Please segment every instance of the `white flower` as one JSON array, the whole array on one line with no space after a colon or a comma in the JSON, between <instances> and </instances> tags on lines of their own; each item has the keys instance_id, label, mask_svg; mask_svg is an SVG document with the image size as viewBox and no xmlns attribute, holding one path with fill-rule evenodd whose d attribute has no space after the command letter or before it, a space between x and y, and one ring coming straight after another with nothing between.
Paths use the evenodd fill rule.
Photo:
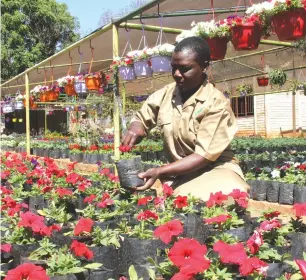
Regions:
<instances>
[{"instance_id":1,"label":"white flower","mask_svg":"<svg viewBox=\"0 0 306 280\"><path fill-rule=\"evenodd\" d=\"M75 79L75 77L73 76L68 76L70 75L66 76L65 76L58 79L57 82L60 87L66 86L69 82L73 83Z\"/></svg>"},{"instance_id":2,"label":"white flower","mask_svg":"<svg viewBox=\"0 0 306 280\"><path fill-rule=\"evenodd\" d=\"M274 169L271 173L272 178L280 178L280 170Z\"/></svg>"},{"instance_id":3,"label":"white flower","mask_svg":"<svg viewBox=\"0 0 306 280\"><path fill-rule=\"evenodd\" d=\"M295 165L294 166L295 168L300 166L302 164L298 162L297 162L293 164Z\"/></svg>"},{"instance_id":4,"label":"white flower","mask_svg":"<svg viewBox=\"0 0 306 280\"><path fill-rule=\"evenodd\" d=\"M174 50L175 46L168 43L164 43L166 44L159 45L153 48L152 48L154 55L163 55L170 56Z\"/></svg>"},{"instance_id":5,"label":"white flower","mask_svg":"<svg viewBox=\"0 0 306 280\"><path fill-rule=\"evenodd\" d=\"M176 42L179 42L184 39L188 37L196 36L196 35L193 29L191 30L185 30L180 34L176 37Z\"/></svg>"},{"instance_id":6,"label":"white flower","mask_svg":"<svg viewBox=\"0 0 306 280\"><path fill-rule=\"evenodd\" d=\"M274 7L276 2L284 3L287 1L285 0L274 0L270 2L268 1L263 2L258 4L254 4L246 10L246 14L249 16L256 15L258 15L262 13L271 11Z\"/></svg>"},{"instance_id":7,"label":"white flower","mask_svg":"<svg viewBox=\"0 0 306 280\"><path fill-rule=\"evenodd\" d=\"M15 101L23 101L25 99L24 94L23 96L20 92L15 98Z\"/></svg>"},{"instance_id":8,"label":"white flower","mask_svg":"<svg viewBox=\"0 0 306 280\"><path fill-rule=\"evenodd\" d=\"M42 85L38 85L34 87L30 92L31 93L40 93L42 88Z\"/></svg>"}]
</instances>

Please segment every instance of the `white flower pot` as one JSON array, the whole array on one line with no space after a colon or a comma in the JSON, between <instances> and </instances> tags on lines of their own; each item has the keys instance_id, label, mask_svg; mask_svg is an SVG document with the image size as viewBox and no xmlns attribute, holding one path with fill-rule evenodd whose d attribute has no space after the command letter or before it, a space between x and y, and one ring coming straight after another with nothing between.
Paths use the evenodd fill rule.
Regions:
<instances>
[{"instance_id":1,"label":"white flower pot","mask_svg":"<svg viewBox=\"0 0 306 280\"><path fill-rule=\"evenodd\" d=\"M88 92L85 81L75 81L74 84L74 88L77 94L83 94Z\"/></svg>"},{"instance_id":2,"label":"white flower pot","mask_svg":"<svg viewBox=\"0 0 306 280\"><path fill-rule=\"evenodd\" d=\"M14 112L14 108L13 105L9 104L5 104L3 107L3 113L6 114Z\"/></svg>"},{"instance_id":3,"label":"white flower pot","mask_svg":"<svg viewBox=\"0 0 306 280\"><path fill-rule=\"evenodd\" d=\"M24 109L24 105L22 101L16 101L15 104L15 110L20 110Z\"/></svg>"}]
</instances>

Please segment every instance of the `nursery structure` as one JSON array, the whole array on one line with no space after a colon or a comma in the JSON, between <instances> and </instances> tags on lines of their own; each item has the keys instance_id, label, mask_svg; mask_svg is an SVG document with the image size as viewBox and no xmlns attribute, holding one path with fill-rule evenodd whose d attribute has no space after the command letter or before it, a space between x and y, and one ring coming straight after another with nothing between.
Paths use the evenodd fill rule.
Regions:
<instances>
[{"instance_id":1,"label":"nursery structure","mask_svg":"<svg viewBox=\"0 0 306 280\"><path fill-rule=\"evenodd\" d=\"M290 38L286 41L277 40L277 36L272 33L268 40L259 37L258 42L254 45L245 46L236 44L244 36L240 35L231 43L223 40L223 54L217 53L208 78L215 83L218 88L230 94L233 110L238 117L239 133L243 135L258 134L269 137L288 132L294 133L305 128L305 114L304 77L305 62L293 41L296 38ZM68 75L76 73L85 68L93 72L100 70L108 73L109 67L115 57L126 55L127 50L138 45L138 49L144 46L152 46L168 42L173 43L181 32L188 29L193 21L198 22L223 19L231 15L242 16L249 7L239 6L233 1L186 1L179 3L173 0L153 1L123 17L112 22L102 27L70 46L36 65L1 85L4 95L11 94L19 90L26 93L26 104L31 105L30 90L37 85L50 83L66 74L68 68ZM150 93L172 80L168 72L159 73L155 71L152 76L138 78L134 80L115 80L114 95L114 105L121 101L116 97L121 97L124 106L126 95L134 94L139 95ZM256 79L268 73L267 66L271 69L283 69L287 75L287 81L279 87L277 80L272 88ZM60 106L60 108L71 105L89 104L98 103L101 96L96 97L90 101L46 101L42 97L37 105L44 108ZM119 156L120 121L119 114L119 107L115 105L114 118L116 155ZM27 152L30 148L30 125L29 121L30 107L26 105ZM253 90L245 96L241 96L237 89L242 84L250 84ZM253 1L253 6L261 1ZM113 41L113 45L104 43Z\"/></svg>"}]
</instances>

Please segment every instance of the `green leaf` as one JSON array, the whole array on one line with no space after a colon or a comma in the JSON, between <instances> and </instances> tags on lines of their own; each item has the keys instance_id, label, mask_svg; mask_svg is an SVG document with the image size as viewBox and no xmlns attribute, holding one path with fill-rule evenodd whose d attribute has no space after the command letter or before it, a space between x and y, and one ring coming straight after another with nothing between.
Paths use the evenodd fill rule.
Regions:
<instances>
[{"instance_id":1,"label":"green leaf","mask_svg":"<svg viewBox=\"0 0 306 280\"><path fill-rule=\"evenodd\" d=\"M69 273L78 273L83 272L86 270L84 268L78 267L74 267L70 269L69 268Z\"/></svg>"},{"instance_id":2,"label":"green leaf","mask_svg":"<svg viewBox=\"0 0 306 280\"><path fill-rule=\"evenodd\" d=\"M89 269L97 269L101 267L102 266L104 265L100 263L92 263L90 264L89 264L85 266L84 267L84 268Z\"/></svg>"},{"instance_id":3,"label":"green leaf","mask_svg":"<svg viewBox=\"0 0 306 280\"><path fill-rule=\"evenodd\" d=\"M155 271L152 269L148 268L147 270L150 278L153 280L157 279L156 278Z\"/></svg>"},{"instance_id":4,"label":"green leaf","mask_svg":"<svg viewBox=\"0 0 306 280\"><path fill-rule=\"evenodd\" d=\"M42 216L46 216L46 213L42 210L37 210L37 213Z\"/></svg>"},{"instance_id":5,"label":"green leaf","mask_svg":"<svg viewBox=\"0 0 306 280\"><path fill-rule=\"evenodd\" d=\"M139 280L138 277L137 273L133 265L131 266L130 266L128 271L130 279L131 280Z\"/></svg>"},{"instance_id":6,"label":"green leaf","mask_svg":"<svg viewBox=\"0 0 306 280\"><path fill-rule=\"evenodd\" d=\"M303 279L302 275L298 273L296 273L292 275L290 279L291 280L298 280Z\"/></svg>"},{"instance_id":7,"label":"green leaf","mask_svg":"<svg viewBox=\"0 0 306 280\"><path fill-rule=\"evenodd\" d=\"M156 262L150 257L148 257L148 261L155 266L157 266Z\"/></svg>"}]
</instances>

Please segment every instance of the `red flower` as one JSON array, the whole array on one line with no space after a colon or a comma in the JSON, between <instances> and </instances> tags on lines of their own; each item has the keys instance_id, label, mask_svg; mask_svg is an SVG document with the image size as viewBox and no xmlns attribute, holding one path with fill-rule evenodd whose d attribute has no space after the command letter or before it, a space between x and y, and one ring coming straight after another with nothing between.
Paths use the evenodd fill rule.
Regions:
<instances>
[{"instance_id":1,"label":"red flower","mask_svg":"<svg viewBox=\"0 0 306 280\"><path fill-rule=\"evenodd\" d=\"M21 227L27 227L31 228L33 232L39 233L41 229L41 228L45 227L44 222L44 217L39 216L31 212L24 212L26 213L21 212L20 215L21 220L19 221L18 226Z\"/></svg>"},{"instance_id":2,"label":"red flower","mask_svg":"<svg viewBox=\"0 0 306 280\"><path fill-rule=\"evenodd\" d=\"M165 197L168 197L172 196L173 192L174 192L172 188L167 184L163 184L163 193Z\"/></svg>"},{"instance_id":3,"label":"red flower","mask_svg":"<svg viewBox=\"0 0 306 280\"><path fill-rule=\"evenodd\" d=\"M208 224L218 223L219 224L226 222L227 220L231 218L231 215L219 215L219 216L211 218L205 219L204 222Z\"/></svg>"},{"instance_id":4,"label":"red flower","mask_svg":"<svg viewBox=\"0 0 306 280\"><path fill-rule=\"evenodd\" d=\"M271 219L273 220L268 220L261 223L259 229L265 231L269 231L275 228L279 228L281 227L281 223L277 220L275 219Z\"/></svg>"},{"instance_id":5,"label":"red flower","mask_svg":"<svg viewBox=\"0 0 306 280\"><path fill-rule=\"evenodd\" d=\"M184 272L182 271L181 271L177 273L170 279L173 280L192 280L196 279L194 278L193 277L194 274L192 273L186 274L184 270Z\"/></svg>"},{"instance_id":6,"label":"red flower","mask_svg":"<svg viewBox=\"0 0 306 280\"><path fill-rule=\"evenodd\" d=\"M65 188L59 188L54 191L60 196L58 197L62 198L64 196L72 196L73 194L74 193L70 190Z\"/></svg>"},{"instance_id":7,"label":"red flower","mask_svg":"<svg viewBox=\"0 0 306 280\"><path fill-rule=\"evenodd\" d=\"M247 208L248 202L248 193L244 192L242 192L238 189L234 189L229 195L229 196L233 197L233 198L238 205L243 208Z\"/></svg>"},{"instance_id":8,"label":"red flower","mask_svg":"<svg viewBox=\"0 0 306 280\"><path fill-rule=\"evenodd\" d=\"M88 203L89 205L91 203L96 199L96 195L92 194L89 196L84 198L84 203Z\"/></svg>"},{"instance_id":9,"label":"red flower","mask_svg":"<svg viewBox=\"0 0 306 280\"><path fill-rule=\"evenodd\" d=\"M213 249L215 251L219 253L221 261L226 264L241 264L247 257L247 255L243 246L244 245L240 243L232 244L228 244L222 241L219 241L214 244Z\"/></svg>"},{"instance_id":10,"label":"red flower","mask_svg":"<svg viewBox=\"0 0 306 280\"><path fill-rule=\"evenodd\" d=\"M306 216L306 203L302 203L304 204L294 204L293 209L295 210L296 214L297 217Z\"/></svg>"},{"instance_id":11,"label":"red flower","mask_svg":"<svg viewBox=\"0 0 306 280\"><path fill-rule=\"evenodd\" d=\"M80 218L76 226L75 225L74 234L75 235L77 236L84 232L90 233L92 230L93 224L94 226L94 221L92 219L88 218Z\"/></svg>"},{"instance_id":12,"label":"red flower","mask_svg":"<svg viewBox=\"0 0 306 280\"><path fill-rule=\"evenodd\" d=\"M306 261L304 260L295 260L296 264L297 264L304 279L306 279Z\"/></svg>"},{"instance_id":13,"label":"red flower","mask_svg":"<svg viewBox=\"0 0 306 280\"><path fill-rule=\"evenodd\" d=\"M138 199L138 203L137 204L138 206L147 205L149 201L153 200L152 199L152 196L148 196L150 197L145 197Z\"/></svg>"},{"instance_id":14,"label":"red flower","mask_svg":"<svg viewBox=\"0 0 306 280\"><path fill-rule=\"evenodd\" d=\"M180 209L185 207L188 206L187 196L179 196L181 195L177 196L175 200L174 201L175 207Z\"/></svg>"},{"instance_id":15,"label":"red flower","mask_svg":"<svg viewBox=\"0 0 306 280\"><path fill-rule=\"evenodd\" d=\"M103 168L100 172L101 175L106 175L110 174L110 169L108 168Z\"/></svg>"},{"instance_id":16,"label":"red flower","mask_svg":"<svg viewBox=\"0 0 306 280\"><path fill-rule=\"evenodd\" d=\"M78 240L73 240L72 244L71 245L70 249L75 255L79 257L83 257L89 260L93 258L93 252L83 243L76 241Z\"/></svg>"},{"instance_id":17,"label":"red flower","mask_svg":"<svg viewBox=\"0 0 306 280\"><path fill-rule=\"evenodd\" d=\"M114 201L111 199L107 199L109 198L106 199L101 202L97 203L97 207L100 208L108 208L106 207L110 206L114 204Z\"/></svg>"},{"instance_id":18,"label":"red flower","mask_svg":"<svg viewBox=\"0 0 306 280\"><path fill-rule=\"evenodd\" d=\"M4 194L9 195L13 193L12 190L10 190L3 186L1 186L0 189L0 194Z\"/></svg>"},{"instance_id":19,"label":"red flower","mask_svg":"<svg viewBox=\"0 0 306 280\"><path fill-rule=\"evenodd\" d=\"M266 219L272 219L278 217L281 213L278 211L272 211L274 212L265 213L264 216Z\"/></svg>"},{"instance_id":20,"label":"red flower","mask_svg":"<svg viewBox=\"0 0 306 280\"><path fill-rule=\"evenodd\" d=\"M207 252L207 249L205 245L201 245L197 240L193 239L184 238L177 241L174 245L169 251L168 256L171 261L175 266L179 267L183 274L192 275L202 272L208 269L210 265L210 262L205 256Z\"/></svg>"},{"instance_id":21,"label":"red flower","mask_svg":"<svg viewBox=\"0 0 306 280\"><path fill-rule=\"evenodd\" d=\"M11 252L12 248L11 244L1 244L1 252L5 252L6 253Z\"/></svg>"},{"instance_id":22,"label":"red flower","mask_svg":"<svg viewBox=\"0 0 306 280\"><path fill-rule=\"evenodd\" d=\"M129 152L131 149L132 148L128 145L121 145L119 148L120 151L123 152Z\"/></svg>"},{"instance_id":23,"label":"red flower","mask_svg":"<svg viewBox=\"0 0 306 280\"><path fill-rule=\"evenodd\" d=\"M66 182L69 183L73 184L74 185L78 183L78 182L83 180L82 176L79 175L75 173L70 173L66 178Z\"/></svg>"},{"instance_id":24,"label":"red flower","mask_svg":"<svg viewBox=\"0 0 306 280\"><path fill-rule=\"evenodd\" d=\"M256 257L252 257L254 258L246 258L241 264L239 268L239 271L242 276L247 276L252 274L255 272L256 272L262 275L266 275L269 266L268 265L268 264L263 261L262 261Z\"/></svg>"},{"instance_id":25,"label":"red flower","mask_svg":"<svg viewBox=\"0 0 306 280\"><path fill-rule=\"evenodd\" d=\"M263 239L261 232L255 230L253 234L248 240L246 244L249 249L251 254L256 254L259 250L260 246L263 245L264 242Z\"/></svg>"},{"instance_id":26,"label":"red flower","mask_svg":"<svg viewBox=\"0 0 306 280\"><path fill-rule=\"evenodd\" d=\"M160 238L164 243L168 244L171 240L173 236L177 236L183 232L183 227L181 221L177 220L173 220L168 222L163 225L160 226L154 230L154 236Z\"/></svg>"},{"instance_id":27,"label":"red flower","mask_svg":"<svg viewBox=\"0 0 306 280\"><path fill-rule=\"evenodd\" d=\"M214 194L212 193L211 192L209 200L206 202L206 206L210 208L216 205L221 205L226 201L228 200L228 196L223 194L221 191L218 192Z\"/></svg>"},{"instance_id":28,"label":"red flower","mask_svg":"<svg viewBox=\"0 0 306 280\"><path fill-rule=\"evenodd\" d=\"M14 269L8 271L7 276L3 279L6 280L25 280L23 279L30 280L48 280L50 279L47 275L45 270L41 266L37 266L31 263L25 263L21 265L20 265Z\"/></svg>"},{"instance_id":29,"label":"red flower","mask_svg":"<svg viewBox=\"0 0 306 280\"><path fill-rule=\"evenodd\" d=\"M287 7L288 5L289 7L292 3L291 0L286 0Z\"/></svg>"},{"instance_id":30,"label":"red flower","mask_svg":"<svg viewBox=\"0 0 306 280\"><path fill-rule=\"evenodd\" d=\"M146 210L138 214L137 219L137 220L141 221L142 220L147 220L151 218L155 220L158 220L158 215L155 213L149 210Z\"/></svg>"}]
</instances>

